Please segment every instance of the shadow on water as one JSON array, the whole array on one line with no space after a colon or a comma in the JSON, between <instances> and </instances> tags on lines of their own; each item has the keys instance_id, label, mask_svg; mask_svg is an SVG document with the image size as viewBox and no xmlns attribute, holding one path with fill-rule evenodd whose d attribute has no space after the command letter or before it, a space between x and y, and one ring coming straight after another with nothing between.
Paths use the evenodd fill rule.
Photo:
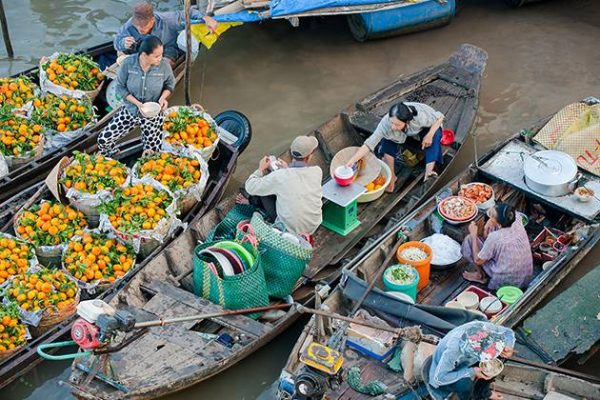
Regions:
<instances>
[{"instance_id":1,"label":"shadow on water","mask_svg":"<svg viewBox=\"0 0 600 400\"><path fill-rule=\"evenodd\" d=\"M476 130L479 155L495 143L569 103L591 95L600 96L600 76L592 66L600 65L600 55L596 38L600 37L600 2L581 0L553 0L516 10L506 8L501 1L473 0L467 2L450 26L421 33L364 43L353 42L343 18L304 19L299 28L292 28L287 22L279 21L245 25L227 32L209 52L203 51L193 68L192 97L214 114L226 109L237 109L248 115L253 125L254 139L239 162L234 183L228 189L234 191L266 153L277 154L285 150L294 136L313 129L347 105L397 78L443 60L461 43L469 42L488 50L489 60L482 86ZM59 7L37 0L5 2L17 60L0 59L0 75L11 74L32 66L51 49L78 50L104 42L128 15L128 6L136 1L91 0L84 3L71 0L62 0ZM253 399L277 377L302 326L298 325L239 365L205 383L168 397L173 400L198 398ZM0 392L1 400L32 399L68 399L68 388L56 386L58 381L66 378L68 363L44 363L18 382ZM568 286L596 263L600 250L595 248L561 288ZM475 156L472 140L463 147L459 162L452 167L456 173L472 161ZM183 89L180 85L171 103L183 103ZM177 0L158 3L162 9L178 4Z\"/></svg>"}]
</instances>

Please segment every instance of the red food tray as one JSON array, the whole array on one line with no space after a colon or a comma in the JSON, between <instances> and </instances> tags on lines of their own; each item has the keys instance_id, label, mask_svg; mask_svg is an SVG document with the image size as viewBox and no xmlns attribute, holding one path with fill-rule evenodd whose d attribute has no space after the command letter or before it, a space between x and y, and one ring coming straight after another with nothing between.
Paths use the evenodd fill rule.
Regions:
<instances>
[{"instance_id":1,"label":"red food tray","mask_svg":"<svg viewBox=\"0 0 600 400\"><path fill-rule=\"evenodd\" d=\"M467 292L471 292L475 293L478 297L479 301L480 301L485 297L490 296L494 296L493 294L485 290L473 285L470 286L469 286L462 292L460 293ZM495 315L502 313L508 306L509 305L505 303L500 300L503 305L503 306L500 311L496 313L492 313L488 312L485 313L488 318L490 318ZM458 297L458 295L452 300L456 301ZM478 307L477 309L479 311L480 311Z\"/></svg>"}]
</instances>

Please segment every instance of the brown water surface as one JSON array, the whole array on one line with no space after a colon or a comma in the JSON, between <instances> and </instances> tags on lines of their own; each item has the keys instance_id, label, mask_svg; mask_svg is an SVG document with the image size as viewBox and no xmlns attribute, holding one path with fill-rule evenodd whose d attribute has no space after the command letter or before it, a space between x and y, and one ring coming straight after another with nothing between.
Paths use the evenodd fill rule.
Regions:
<instances>
[{"instance_id":1,"label":"brown water surface","mask_svg":"<svg viewBox=\"0 0 600 400\"><path fill-rule=\"evenodd\" d=\"M598 42L600 35L600 2L589 0L553 0L516 10L506 8L501 1L463 1L464 7L450 26L417 34L365 43L354 43L342 17L303 21L299 29L281 21L246 25L226 33L209 53L203 51L194 68L192 96L213 114L229 109L241 110L251 119L254 133L253 141L239 162L232 190L256 167L258 159L265 154L277 154L286 149L293 137L314 128L345 106L403 75L442 61L462 43L468 42L488 50L489 60L482 86L476 132L479 154L495 143L569 103L591 95L600 96L600 52ZM104 42L126 17L129 1L107 0L46 2L41 0L4 1L18 60L11 62L1 58L0 75L12 74L34 65L39 57L57 49L81 49ZM236 399L254 399L276 378L300 329L300 324L240 364L210 381L169 397L174 400L203 398ZM48 400L68 398L68 390L56 384L67 377L66 364L45 363L0 393L0 399L39 399ZM458 171L474 159L472 140L463 149L454 170ZM599 250L594 249L568 281L573 281L597 261ZM181 85L171 103L182 103L183 94ZM163 8L178 2L159 2Z\"/></svg>"}]
</instances>

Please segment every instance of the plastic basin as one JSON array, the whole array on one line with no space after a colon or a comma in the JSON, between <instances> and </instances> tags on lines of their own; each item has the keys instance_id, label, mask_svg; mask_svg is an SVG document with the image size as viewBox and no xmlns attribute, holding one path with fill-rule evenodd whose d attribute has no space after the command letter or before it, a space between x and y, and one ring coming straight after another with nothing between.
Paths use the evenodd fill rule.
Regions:
<instances>
[{"instance_id":1,"label":"plastic basin","mask_svg":"<svg viewBox=\"0 0 600 400\"><path fill-rule=\"evenodd\" d=\"M386 180L382 187L376 190L369 192L367 192L359 196L357 200L358 203L364 203L371 202L378 199L384 194L385 190L391 181L392 175L389 167L383 160L378 160L381 165L381 174L383 174Z\"/></svg>"},{"instance_id":2,"label":"plastic basin","mask_svg":"<svg viewBox=\"0 0 600 400\"><path fill-rule=\"evenodd\" d=\"M417 278L413 282L404 285L400 284L390 281L387 277L389 271L399 265L393 265L385 269L382 279L386 290L395 292L399 292L404 293L409 296L416 302L417 291L417 287L419 283L420 278L417 271L414 267L410 266L408 267L412 267Z\"/></svg>"},{"instance_id":3,"label":"plastic basin","mask_svg":"<svg viewBox=\"0 0 600 400\"><path fill-rule=\"evenodd\" d=\"M396 257L399 263L406 264L413 266L417 271L419 275L419 283L417 289L420 290L428 285L430 276L431 267L432 251L431 247L424 243L416 241L410 241L403 244L397 249ZM424 251L428 256L425 260L421 261L412 261L404 259L401 255L404 250L411 247L415 247L420 249Z\"/></svg>"}]
</instances>

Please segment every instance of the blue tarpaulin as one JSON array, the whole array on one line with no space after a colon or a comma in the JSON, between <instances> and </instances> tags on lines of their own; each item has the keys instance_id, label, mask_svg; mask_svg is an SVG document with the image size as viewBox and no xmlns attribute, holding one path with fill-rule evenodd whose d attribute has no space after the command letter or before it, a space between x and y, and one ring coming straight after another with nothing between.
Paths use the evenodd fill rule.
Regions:
<instances>
[{"instance_id":1,"label":"blue tarpaulin","mask_svg":"<svg viewBox=\"0 0 600 400\"><path fill-rule=\"evenodd\" d=\"M293 14L297 14L309 11L326 8L355 6L393 3L399 3L399 0L273 0L271 3L271 17L280 17ZM438 1L436 0L418 0L416 1L406 2L406 5L410 5L414 3L432 1Z\"/></svg>"}]
</instances>

